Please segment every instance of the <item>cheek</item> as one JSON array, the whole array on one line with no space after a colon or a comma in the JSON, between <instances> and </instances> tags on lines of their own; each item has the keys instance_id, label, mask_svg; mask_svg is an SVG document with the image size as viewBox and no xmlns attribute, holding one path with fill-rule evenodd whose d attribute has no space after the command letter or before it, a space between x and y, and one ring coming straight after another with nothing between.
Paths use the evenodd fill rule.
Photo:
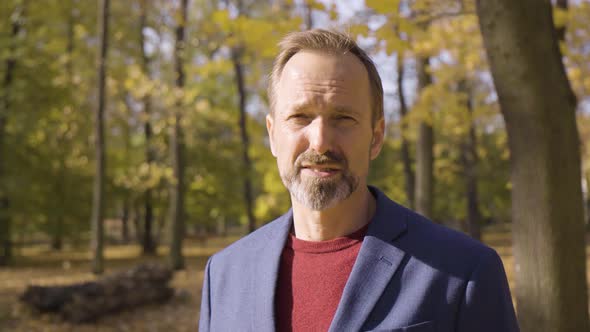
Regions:
<instances>
[{"instance_id":1,"label":"cheek","mask_svg":"<svg viewBox=\"0 0 590 332\"><path fill-rule=\"evenodd\" d=\"M276 142L277 144L275 148L277 151L277 158L285 163L292 163L296 160L299 155L305 151L306 147L304 135L299 134L286 131L276 137Z\"/></svg>"},{"instance_id":2,"label":"cheek","mask_svg":"<svg viewBox=\"0 0 590 332\"><path fill-rule=\"evenodd\" d=\"M348 146L348 150L346 147L344 149L345 155L351 168L358 172L367 172L370 162L371 150L371 146L370 142L366 142L364 139L360 140L357 139Z\"/></svg>"}]
</instances>

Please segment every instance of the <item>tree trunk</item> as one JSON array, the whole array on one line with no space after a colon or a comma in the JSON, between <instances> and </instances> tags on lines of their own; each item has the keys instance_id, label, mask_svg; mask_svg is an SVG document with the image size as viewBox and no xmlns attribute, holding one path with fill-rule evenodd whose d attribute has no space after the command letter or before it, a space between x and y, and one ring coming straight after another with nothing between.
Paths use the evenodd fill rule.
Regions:
<instances>
[{"instance_id":1,"label":"tree trunk","mask_svg":"<svg viewBox=\"0 0 590 332\"><path fill-rule=\"evenodd\" d=\"M152 255L156 253L156 245L153 236L153 219L152 192L151 188L147 188L144 194L144 229L142 245L142 253L145 255ZM148 92L143 99L144 121L145 151L146 163L150 166L154 159L151 144L152 131L150 115L151 113L151 96ZM139 43L142 60L142 69L146 77L150 79L150 73L149 64L150 60L147 55L145 49L146 46L143 31L147 25L147 4L146 0L140 0L140 20Z\"/></svg>"},{"instance_id":2,"label":"tree trunk","mask_svg":"<svg viewBox=\"0 0 590 332\"><path fill-rule=\"evenodd\" d=\"M425 216L431 218L433 206L433 151L434 137L432 124L424 119L419 125L419 129L416 150L416 164L415 187L415 197L414 202L416 206L416 211ZM418 79L418 94L426 87L431 84L432 80L427 68L429 64L429 58L418 58L416 62L416 68Z\"/></svg>"},{"instance_id":3,"label":"tree trunk","mask_svg":"<svg viewBox=\"0 0 590 332\"><path fill-rule=\"evenodd\" d=\"M235 75L235 80L239 95L239 111L240 113L239 122L242 144L242 158L243 156L242 166L244 177L244 200L248 221L248 231L251 232L256 229L256 223L253 210L254 210L254 203L251 180L252 164L249 154L249 135L247 129L247 123L246 102L247 94L244 81L243 66L241 62L241 50L234 49L232 53L232 57Z\"/></svg>"},{"instance_id":4,"label":"tree trunk","mask_svg":"<svg viewBox=\"0 0 590 332\"><path fill-rule=\"evenodd\" d=\"M144 239L140 235L139 215L136 204L131 198L130 189L124 189L122 199L121 232L121 238L124 243L128 243L131 241L130 226L130 220L133 224L133 229L135 229L135 239L137 243L142 244ZM131 130L129 125L125 125L123 128L124 144L124 154L125 158L130 158L131 142ZM132 98L129 91L125 91L123 99L128 112L133 112L133 108L131 104L131 100Z\"/></svg>"},{"instance_id":5,"label":"tree trunk","mask_svg":"<svg viewBox=\"0 0 590 332\"><path fill-rule=\"evenodd\" d=\"M305 24L305 28L308 30L312 29L314 24L313 19L313 7L312 9L313 0L306 0L304 4L304 9L305 15L304 20Z\"/></svg>"},{"instance_id":6,"label":"tree trunk","mask_svg":"<svg viewBox=\"0 0 590 332\"><path fill-rule=\"evenodd\" d=\"M397 75L398 95L400 106L401 148L401 155L403 167L405 184L405 189L408 207L414 209L415 205L414 203L415 189L414 191L415 177L412 168L412 161L411 159L409 142L405 135L407 132L407 125L405 122L408 111L407 105L403 91L404 79L405 72L404 71L404 59L402 54L398 52L397 67Z\"/></svg>"},{"instance_id":7,"label":"tree trunk","mask_svg":"<svg viewBox=\"0 0 590 332\"><path fill-rule=\"evenodd\" d=\"M121 226L121 238L122 242L126 244L129 243L130 236L129 235L129 199L125 198L122 205Z\"/></svg>"},{"instance_id":8,"label":"tree trunk","mask_svg":"<svg viewBox=\"0 0 590 332\"><path fill-rule=\"evenodd\" d=\"M130 206L132 206L132 218L131 218L133 223L135 234L135 239L138 243L142 243L143 239L143 231L141 221L142 216L141 213L141 207L136 203L134 203Z\"/></svg>"},{"instance_id":9,"label":"tree trunk","mask_svg":"<svg viewBox=\"0 0 590 332\"><path fill-rule=\"evenodd\" d=\"M66 163L67 153L61 146L65 146L67 138L66 139L68 129L65 133L61 134L58 140L60 148L58 155L59 163L58 175L55 180L54 187L57 202L56 211L57 214L53 231L51 247L54 250L60 250L63 248L64 224L66 216L67 196L66 190L68 179L68 175ZM68 80L68 88L72 94L74 90L73 79L73 61L74 39L74 27L75 23L74 10L74 0L70 0L67 9L67 41L66 48L67 60L64 68L67 74ZM69 129L69 124L66 124Z\"/></svg>"},{"instance_id":10,"label":"tree trunk","mask_svg":"<svg viewBox=\"0 0 590 332\"><path fill-rule=\"evenodd\" d=\"M477 165L478 161L477 150L476 151L477 144L475 124L473 118L473 102L471 92L466 81L459 82L459 92L465 93L467 97L466 105L469 116L469 131L465 140L461 147L461 159L463 166L463 171L465 182L465 189L467 204L467 217L466 226L468 234L472 237L479 240L481 239L481 233L480 226L481 214L479 208L479 202L477 185L478 179Z\"/></svg>"},{"instance_id":11,"label":"tree trunk","mask_svg":"<svg viewBox=\"0 0 590 332\"><path fill-rule=\"evenodd\" d=\"M54 226L53 234L51 244L51 249L57 251L61 250L63 247L63 228L64 218L62 212L60 212L62 211L58 212L58 217L56 218L56 222Z\"/></svg>"},{"instance_id":12,"label":"tree trunk","mask_svg":"<svg viewBox=\"0 0 590 332\"><path fill-rule=\"evenodd\" d=\"M94 180L94 184L91 227L92 234L91 249L93 257L92 262L92 272L96 274L100 274L104 271L103 256L103 221L104 199L104 188L106 161L105 156L104 123L104 112L106 101L105 81L106 77L106 64L108 41L109 0L102 0L99 12L99 50L98 67L97 71L98 77L98 102L95 114L95 138L96 160L96 172Z\"/></svg>"},{"instance_id":13,"label":"tree trunk","mask_svg":"<svg viewBox=\"0 0 590 332\"><path fill-rule=\"evenodd\" d=\"M552 17L551 1L525 0L520 1L504 0L493 1L477 0L477 12L494 82L507 129L511 154L512 206L517 305L521 327L523 332L542 331L590 331L588 307L581 182L579 139L575 116L576 100L565 74Z\"/></svg>"},{"instance_id":14,"label":"tree trunk","mask_svg":"<svg viewBox=\"0 0 590 332\"><path fill-rule=\"evenodd\" d=\"M74 39L75 17L75 7L74 0L70 0L68 10L68 17L67 40L66 51L68 55L66 65L66 71L68 76L69 88L73 91L73 61Z\"/></svg>"},{"instance_id":15,"label":"tree trunk","mask_svg":"<svg viewBox=\"0 0 590 332\"><path fill-rule=\"evenodd\" d=\"M12 233L12 220L9 211L10 203L5 183L6 171L6 154L5 150L6 126L8 115L11 105L11 96L10 92L12 88L14 77L14 72L16 65L16 60L15 55L17 39L21 28L24 12L24 5L20 4L15 9L12 17L11 27L10 54L6 61L6 68L4 76L2 91L0 93L0 195L0 266L7 265L10 263L13 254Z\"/></svg>"},{"instance_id":16,"label":"tree trunk","mask_svg":"<svg viewBox=\"0 0 590 332\"><path fill-rule=\"evenodd\" d=\"M180 99L175 110L175 119L172 131L171 143L172 161L174 176L176 180L171 191L171 222L170 259L173 270L179 270L184 268L184 259L182 253L182 245L184 233L184 180L183 135L181 125L181 110L183 103ZM185 27L187 19L187 12L188 0L181 0L181 5L179 19L176 29L175 58L176 80L176 86L178 90L183 90L185 83L185 75L183 65L183 61L185 57Z\"/></svg>"}]
</instances>

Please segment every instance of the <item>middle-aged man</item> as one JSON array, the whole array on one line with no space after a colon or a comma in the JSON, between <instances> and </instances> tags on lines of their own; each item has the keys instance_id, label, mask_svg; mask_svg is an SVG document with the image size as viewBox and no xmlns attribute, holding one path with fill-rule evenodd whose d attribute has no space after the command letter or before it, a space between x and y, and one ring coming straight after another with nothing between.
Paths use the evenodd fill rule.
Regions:
<instances>
[{"instance_id":1,"label":"middle-aged man","mask_svg":"<svg viewBox=\"0 0 590 332\"><path fill-rule=\"evenodd\" d=\"M383 94L380 78L373 63L352 39L341 33L323 30L290 33L280 44L281 50L275 62L269 85L270 113L266 118L272 154L276 157L281 179L291 194L292 210L211 257L205 270L199 329L203 331L394 331L420 332L435 331L506 332L519 331L502 262L495 251L464 235L436 224L390 200L376 188L366 185L370 161L378 156L384 140Z\"/></svg>"}]
</instances>

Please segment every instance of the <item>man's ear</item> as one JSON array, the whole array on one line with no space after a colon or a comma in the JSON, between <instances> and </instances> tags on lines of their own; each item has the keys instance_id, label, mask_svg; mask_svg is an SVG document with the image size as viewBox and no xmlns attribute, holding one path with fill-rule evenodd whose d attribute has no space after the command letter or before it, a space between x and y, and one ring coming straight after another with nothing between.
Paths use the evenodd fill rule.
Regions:
<instances>
[{"instance_id":1,"label":"man's ear","mask_svg":"<svg viewBox=\"0 0 590 332\"><path fill-rule=\"evenodd\" d=\"M379 154L383 145L384 139L385 122L383 117L377 121L374 126L373 131L373 136L370 148L370 160L374 160Z\"/></svg>"},{"instance_id":2,"label":"man's ear","mask_svg":"<svg viewBox=\"0 0 590 332\"><path fill-rule=\"evenodd\" d=\"M272 114L267 114L266 119L266 126L269 139L270 147L272 155L275 157L277 156L275 150L274 144L273 129L273 124L274 119Z\"/></svg>"}]
</instances>

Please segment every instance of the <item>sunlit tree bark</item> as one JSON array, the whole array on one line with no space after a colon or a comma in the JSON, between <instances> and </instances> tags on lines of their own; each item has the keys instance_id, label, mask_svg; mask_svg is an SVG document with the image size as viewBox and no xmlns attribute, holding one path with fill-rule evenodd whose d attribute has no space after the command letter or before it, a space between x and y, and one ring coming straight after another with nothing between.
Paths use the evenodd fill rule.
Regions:
<instances>
[{"instance_id":1,"label":"sunlit tree bark","mask_svg":"<svg viewBox=\"0 0 590 332\"><path fill-rule=\"evenodd\" d=\"M512 206L517 306L520 325L523 332L544 331L566 332L589 331L585 249L584 236L579 141L575 115L576 100L566 76L558 44L558 34L554 28L551 2L547 0L501 0L495 1L477 0L477 9L481 30L502 112L505 119L511 156Z\"/></svg>"},{"instance_id":2,"label":"sunlit tree bark","mask_svg":"<svg viewBox=\"0 0 590 332\"><path fill-rule=\"evenodd\" d=\"M184 205L184 189L185 185L184 175L185 171L184 156L184 146L182 126L182 116L181 109L183 105L182 101L178 101L176 107L174 115L174 121L171 138L171 148L172 164L175 181L170 196L170 208L171 212L170 225L170 260L173 269L179 270L184 268L184 258L182 254L182 245L183 241L185 224ZM185 51L186 47L185 34L186 29L188 0L181 0L176 31L175 54L176 88L181 91L185 85L185 76L184 67Z\"/></svg>"},{"instance_id":3,"label":"sunlit tree bark","mask_svg":"<svg viewBox=\"0 0 590 332\"><path fill-rule=\"evenodd\" d=\"M95 111L95 151L96 172L94 180L91 225L92 238L91 240L92 262L92 272L96 274L100 274L104 271L103 254L104 237L103 233L104 191L106 162L105 153L106 149L104 135L104 113L106 102L106 66L108 45L109 13L110 0L102 0L100 3L99 18L99 52L97 73L98 79L98 98L97 107Z\"/></svg>"}]
</instances>

